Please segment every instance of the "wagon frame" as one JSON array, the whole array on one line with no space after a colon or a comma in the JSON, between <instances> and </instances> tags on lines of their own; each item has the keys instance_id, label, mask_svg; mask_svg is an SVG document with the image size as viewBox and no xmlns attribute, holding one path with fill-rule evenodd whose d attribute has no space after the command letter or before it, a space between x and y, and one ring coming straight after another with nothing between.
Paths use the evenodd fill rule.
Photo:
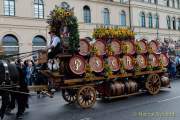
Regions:
<instances>
[{"instance_id":1,"label":"wagon frame","mask_svg":"<svg viewBox=\"0 0 180 120\"><path fill-rule=\"evenodd\" d=\"M53 72L49 70L41 70L41 73L47 77L55 83L59 83L56 87L61 89L62 93L62 96L66 102L71 103L78 103L79 106L83 108L88 108L92 107L95 103L96 102L96 98L111 99L123 97L127 97L133 95L139 94L146 91L152 95L153 95L157 94L160 90L161 87L170 87L170 83L166 84L166 86L161 86L161 82L162 82L160 77L165 73L166 73L166 70L159 70L147 71L135 72L119 74L111 75L108 79L108 80L104 78L106 77L101 76L97 76L92 78L89 78L88 80L84 77L79 76L78 78L65 78L65 76L61 73L57 72ZM108 89L102 87L103 83L107 83L115 81L121 81L125 79L138 79L142 77L144 77L145 81L140 81L143 85L134 93L120 95L118 96L114 96L104 95L105 89ZM60 55L56 57L60 59L65 59L73 55ZM119 80L116 79L121 79Z\"/></svg>"}]
</instances>

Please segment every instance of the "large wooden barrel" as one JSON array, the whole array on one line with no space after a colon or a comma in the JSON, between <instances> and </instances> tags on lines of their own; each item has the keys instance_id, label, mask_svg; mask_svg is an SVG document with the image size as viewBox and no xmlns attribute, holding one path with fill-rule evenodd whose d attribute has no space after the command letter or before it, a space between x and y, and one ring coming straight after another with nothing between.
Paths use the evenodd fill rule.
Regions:
<instances>
[{"instance_id":1,"label":"large wooden barrel","mask_svg":"<svg viewBox=\"0 0 180 120\"><path fill-rule=\"evenodd\" d=\"M106 53L106 46L105 42L101 40L97 40L93 45L97 51L97 54L100 55L105 55Z\"/></svg>"},{"instance_id":2,"label":"large wooden barrel","mask_svg":"<svg viewBox=\"0 0 180 120\"><path fill-rule=\"evenodd\" d=\"M114 72L119 70L120 68L119 59L117 57L113 56L110 56L106 59L108 59L108 64L110 67L113 72L114 70Z\"/></svg>"},{"instance_id":3,"label":"large wooden barrel","mask_svg":"<svg viewBox=\"0 0 180 120\"><path fill-rule=\"evenodd\" d=\"M149 66L150 64L152 67L156 67L159 66L158 55L153 53L151 54L149 54L148 59Z\"/></svg>"},{"instance_id":4,"label":"large wooden barrel","mask_svg":"<svg viewBox=\"0 0 180 120\"><path fill-rule=\"evenodd\" d=\"M104 67L104 63L102 58L98 56L92 56L91 58L90 56L89 63L91 70L98 73L103 71Z\"/></svg>"},{"instance_id":5,"label":"large wooden barrel","mask_svg":"<svg viewBox=\"0 0 180 120\"><path fill-rule=\"evenodd\" d=\"M160 64L165 67L168 66L169 62L169 59L165 53L161 53L159 56L159 60L161 63Z\"/></svg>"},{"instance_id":6,"label":"large wooden barrel","mask_svg":"<svg viewBox=\"0 0 180 120\"><path fill-rule=\"evenodd\" d=\"M140 54L144 54L147 53L148 48L147 50L147 45L146 41L148 40L143 39L141 40L136 42L136 52Z\"/></svg>"},{"instance_id":7,"label":"large wooden barrel","mask_svg":"<svg viewBox=\"0 0 180 120\"><path fill-rule=\"evenodd\" d=\"M121 45L119 41L117 40L112 40L110 44L112 49L114 53L114 55L118 55L122 53L121 49Z\"/></svg>"},{"instance_id":8,"label":"large wooden barrel","mask_svg":"<svg viewBox=\"0 0 180 120\"><path fill-rule=\"evenodd\" d=\"M166 87L170 85L170 79L168 77L164 76L162 76L161 79L161 86Z\"/></svg>"},{"instance_id":9,"label":"large wooden barrel","mask_svg":"<svg viewBox=\"0 0 180 120\"><path fill-rule=\"evenodd\" d=\"M69 68L72 73L76 75L82 75L85 71L85 66L86 64L84 58L78 55L74 55L76 56L71 57L69 61Z\"/></svg>"},{"instance_id":10,"label":"large wooden barrel","mask_svg":"<svg viewBox=\"0 0 180 120\"><path fill-rule=\"evenodd\" d=\"M123 95L125 92L125 87L124 83L117 81L113 83L115 84L114 85L116 89L115 95L118 96Z\"/></svg>"},{"instance_id":11,"label":"large wooden barrel","mask_svg":"<svg viewBox=\"0 0 180 120\"><path fill-rule=\"evenodd\" d=\"M142 54L141 55L137 55L136 60L137 65L142 69L146 68L148 64L147 61L146 56Z\"/></svg>"},{"instance_id":12,"label":"large wooden barrel","mask_svg":"<svg viewBox=\"0 0 180 120\"><path fill-rule=\"evenodd\" d=\"M148 47L148 51L151 53L158 53L159 45L159 43L157 41L153 40L151 42L150 40Z\"/></svg>"},{"instance_id":13,"label":"large wooden barrel","mask_svg":"<svg viewBox=\"0 0 180 120\"><path fill-rule=\"evenodd\" d=\"M111 96L119 96L124 94L125 92L125 86L122 82L116 81L112 82L111 82L109 86L109 88L106 88L108 92L108 95Z\"/></svg>"},{"instance_id":14,"label":"large wooden barrel","mask_svg":"<svg viewBox=\"0 0 180 120\"><path fill-rule=\"evenodd\" d=\"M126 89L126 93L129 94L134 93L138 91L138 86L137 82L130 80L125 82Z\"/></svg>"},{"instance_id":15,"label":"large wooden barrel","mask_svg":"<svg viewBox=\"0 0 180 120\"><path fill-rule=\"evenodd\" d=\"M87 56L90 52L90 43L85 39L80 39L79 45L80 43L80 49L79 54L83 56Z\"/></svg>"},{"instance_id":16,"label":"large wooden barrel","mask_svg":"<svg viewBox=\"0 0 180 120\"><path fill-rule=\"evenodd\" d=\"M122 49L124 54L128 54L133 55L136 51L135 50L135 46L134 42L129 40L130 41L123 41L122 44Z\"/></svg>"},{"instance_id":17,"label":"large wooden barrel","mask_svg":"<svg viewBox=\"0 0 180 120\"><path fill-rule=\"evenodd\" d=\"M122 62L125 70L132 70L134 67L133 57L129 55L124 55L122 59Z\"/></svg>"}]
</instances>

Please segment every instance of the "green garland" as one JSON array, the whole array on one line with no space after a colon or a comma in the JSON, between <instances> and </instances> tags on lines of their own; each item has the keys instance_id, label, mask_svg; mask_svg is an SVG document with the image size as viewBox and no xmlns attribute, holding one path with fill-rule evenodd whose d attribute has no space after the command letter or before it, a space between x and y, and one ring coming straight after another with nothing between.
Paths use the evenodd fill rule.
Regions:
<instances>
[{"instance_id":1,"label":"green garland","mask_svg":"<svg viewBox=\"0 0 180 120\"><path fill-rule=\"evenodd\" d=\"M56 5L54 10L50 12L49 19L48 18L47 22L49 25L51 30L56 31L56 35L58 35L61 39L61 35L63 32L64 27L68 27L67 28L68 37L66 38L64 38L68 40L68 45L69 43L68 48L69 52L73 54L74 53L77 51L78 51L79 45L79 37L78 24L77 19L74 15L73 9L60 7Z\"/></svg>"}]
</instances>

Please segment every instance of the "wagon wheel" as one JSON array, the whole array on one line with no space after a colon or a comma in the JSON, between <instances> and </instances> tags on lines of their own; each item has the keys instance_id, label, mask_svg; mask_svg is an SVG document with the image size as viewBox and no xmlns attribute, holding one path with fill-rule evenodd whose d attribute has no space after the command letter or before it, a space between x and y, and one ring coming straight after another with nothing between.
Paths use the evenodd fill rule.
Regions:
<instances>
[{"instance_id":1,"label":"wagon wheel","mask_svg":"<svg viewBox=\"0 0 180 120\"><path fill-rule=\"evenodd\" d=\"M85 87L81 87L78 92L77 95L77 101L79 105L83 108L89 108L93 106L95 104L96 100L96 91L93 87L89 86L83 86Z\"/></svg>"},{"instance_id":2,"label":"wagon wheel","mask_svg":"<svg viewBox=\"0 0 180 120\"><path fill-rule=\"evenodd\" d=\"M62 89L62 96L66 102L70 103L74 103L76 100L76 92L77 94L76 90L72 89Z\"/></svg>"},{"instance_id":3,"label":"wagon wheel","mask_svg":"<svg viewBox=\"0 0 180 120\"><path fill-rule=\"evenodd\" d=\"M152 74L147 77L147 82L146 80L145 86L149 93L153 95L157 94L160 90L161 85L161 81L159 75L157 74Z\"/></svg>"}]
</instances>

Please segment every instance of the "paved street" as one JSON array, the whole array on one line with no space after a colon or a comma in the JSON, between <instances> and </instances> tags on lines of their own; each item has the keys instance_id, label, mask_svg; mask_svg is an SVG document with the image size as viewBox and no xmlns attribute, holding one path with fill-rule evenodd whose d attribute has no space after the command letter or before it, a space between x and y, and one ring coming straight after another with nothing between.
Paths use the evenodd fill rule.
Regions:
<instances>
[{"instance_id":1,"label":"paved street","mask_svg":"<svg viewBox=\"0 0 180 120\"><path fill-rule=\"evenodd\" d=\"M54 98L50 98L46 97L38 98L34 96L30 98L30 107L26 112L23 119L26 120L179 120L180 118L180 109L179 111L180 103L180 80L176 80L171 84L172 88L170 89L165 89L161 90L160 94L153 96L151 96L147 94L143 94L126 98L125 98L118 100L114 100L110 102L104 102L100 100L99 99L95 106L91 109L87 109L85 110L80 108L76 105L69 105L65 102L64 101L60 95L60 93L55 96ZM5 116L5 120L14 120L15 118L15 114L16 110L13 110L11 115Z\"/></svg>"}]
</instances>

